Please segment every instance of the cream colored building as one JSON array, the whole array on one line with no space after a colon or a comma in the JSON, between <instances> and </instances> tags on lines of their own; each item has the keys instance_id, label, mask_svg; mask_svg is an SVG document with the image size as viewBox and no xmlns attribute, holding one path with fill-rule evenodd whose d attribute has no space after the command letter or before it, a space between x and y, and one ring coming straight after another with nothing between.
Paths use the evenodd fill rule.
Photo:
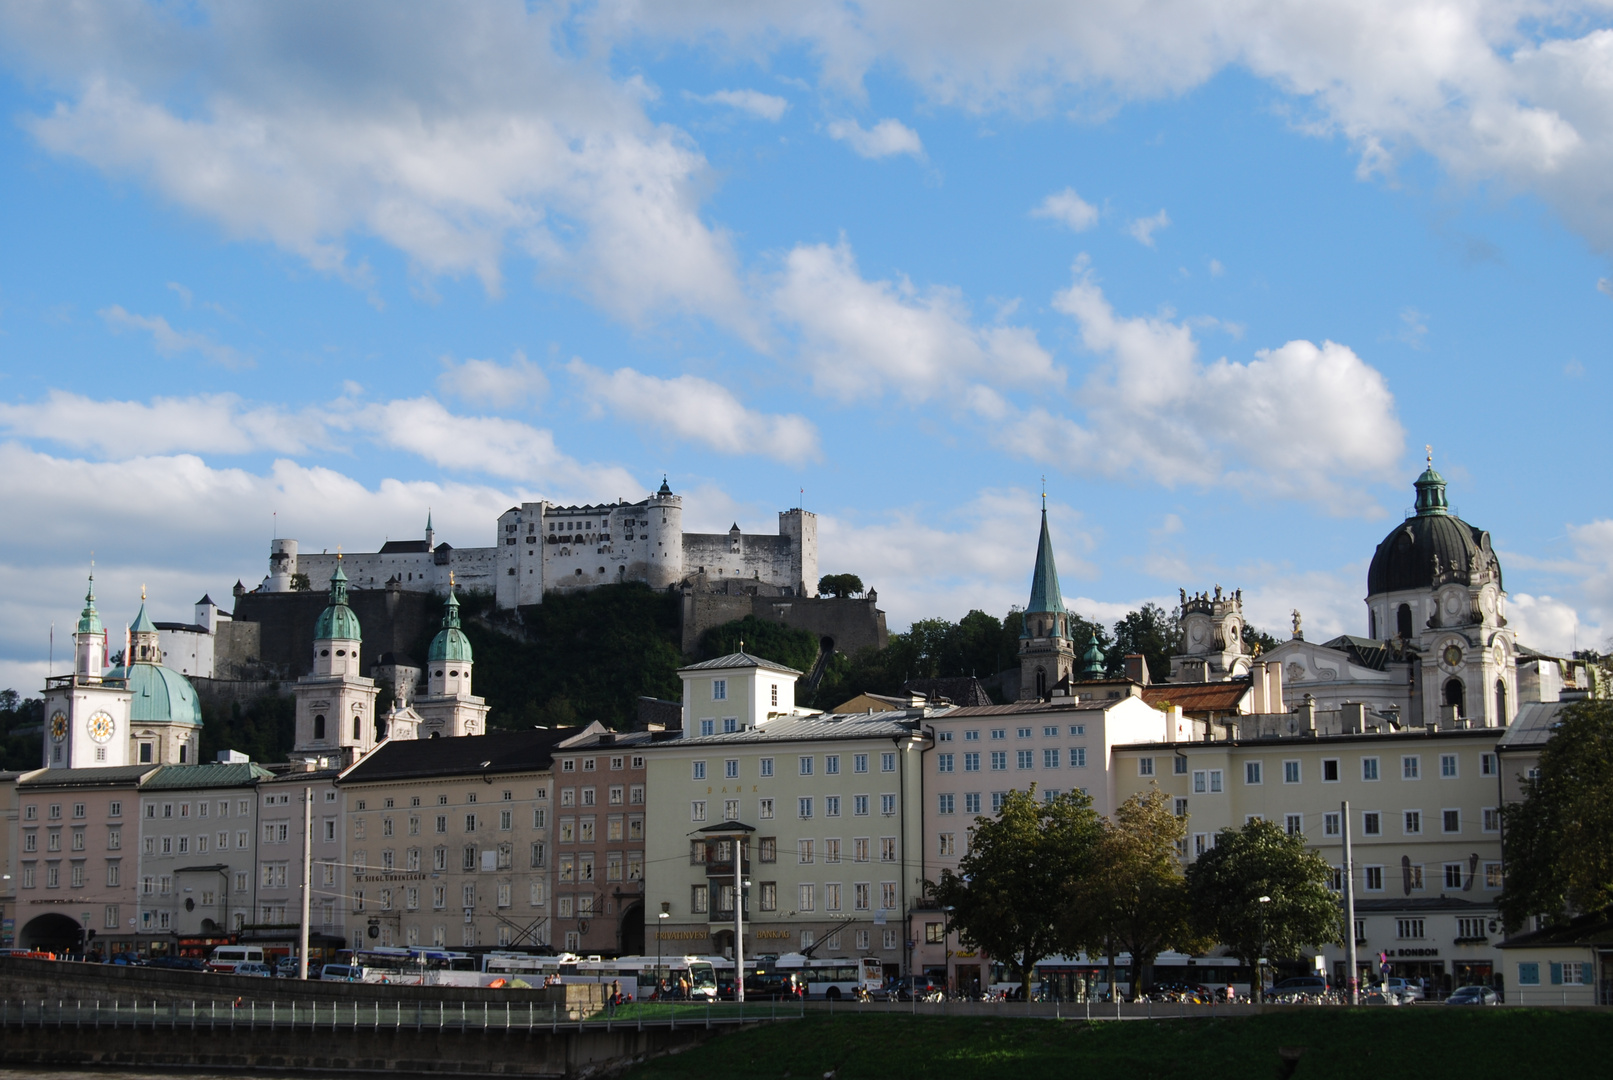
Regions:
<instances>
[{"instance_id":1,"label":"cream colored building","mask_svg":"<svg viewBox=\"0 0 1613 1080\"><path fill-rule=\"evenodd\" d=\"M922 755L929 743L925 709L849 715L819 714L793 709L795 671L740 653L683 669L685 729L645 746L647 783L653 800L646 840L649 921L666 912L656 931L666 952L731 953L733 948L735 839L751 879L745 922L745 955L775 954L817 946L817 956L878 956L891 974L908 969L907 913L923 893Z\"/></svg>"},{"instance_id":2,"label":"cream colored building","mask_svg":"<svg viewBox=\"0 0 1613 1080\"><path fill-rule=\"evenodd\" d=\"M341 795L335 784L339 769L321 768L304 760L292 762L288 771L260 780L256 791L255 866L249 885L248 914L240 940L290 952L300 935L305 806L312 797L311 887L310 892L310 963L334 961L336 952L348 945L345 894L345 834L343 829Z\"/></svg>"},{"instance_id":3,"label":"cream colored building","mask_svg":"<svg viewBox=\"0 0 1613 1080\"><path fill-rule=\"evenodd\" d=\"M598 724L583 728L505 732L476 736L386 742L342 774L337 784L342 797L346 854L343 896L353 946L530 947L551 944L553 909L553 759L565 741L604 730Z\"/></svg>"},{"instance_id":4,"label":"cream colored building","mask_svg":"<svg viewBox=\"0 0 1613 1080\"><path fill-rule=\"evenodd\" d=\"M1335 867L1335 887L1342 887L1344 803L1348 803L1353 852L1358 961L1365 967L1385 954L1395 976L1426 978L1432 988L1489 982L1501 974L1497 902L1502 886L1500 771L1495 729L1413 727L1398 731L1360 706L1315 714L1313 731L1307 712L1240 717L1238 739L1116 746L1113 765L1118 800L1158 785L1187 823L1186 862L1207 851L1222 828L1240 828L1252 817L1267 819L1298 835ZM1343 947L1329 946L1321 950L1331 976L1343 976Z\"/></svg>"}]
</instances>

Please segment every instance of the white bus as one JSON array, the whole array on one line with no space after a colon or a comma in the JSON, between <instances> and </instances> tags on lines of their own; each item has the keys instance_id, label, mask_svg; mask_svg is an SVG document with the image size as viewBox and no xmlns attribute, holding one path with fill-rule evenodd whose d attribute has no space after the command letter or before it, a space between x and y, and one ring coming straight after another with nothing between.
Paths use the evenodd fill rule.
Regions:
<instances>
[{"instance_id":1,"label":"white bus","mask_svg":"<svg viewBox=\"0 0 1613 1080\"><path fill-rule=\"evenodd\" d=\"M695 1000L715 999L717 988L714 958L695 956L627 956L614 959L566 954L551 956L496 952L483 957L483 974L491 977L520 978L536 986L548 979L555 979L564 984L591 983L606 984L619 983L620 992L637 1000L648 1000L657 994L657 974L668 983L674 993Z\"/></svg>"},{"instance_id":2,"label":"white bus","mask_svg":"<svg viewBox=\"0 0 1613 1080\"><path fill-rule=\"evenodd\" d=\"M799 953L785 953L772 962L773 969L780 972L795 972L803 977L807 999L824 1000L856 999L859 989L871 995L880 991L884 983L883 962L877 957L851 958L809 958Z\"/></svg>"},{"instance_id":3,"label":"white bus","mask_svg":"<svg viewBox=\"0 0 1613 1080\"><path fill-rule=\"evenodd\" d=\"M339 955L341 963L362 970L362 981L369 983L442 986L486 986L488 981L480 976L478 959L470 954L431 948L409 947L376 947L362 950L343 950Z\"/></svg>"}]
</instances>

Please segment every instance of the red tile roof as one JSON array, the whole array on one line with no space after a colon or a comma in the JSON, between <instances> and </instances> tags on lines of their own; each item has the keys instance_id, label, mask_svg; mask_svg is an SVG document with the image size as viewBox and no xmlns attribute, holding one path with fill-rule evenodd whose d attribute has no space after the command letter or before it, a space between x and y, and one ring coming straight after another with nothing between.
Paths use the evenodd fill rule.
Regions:
<instances>
[{"instance_id":1,"label":"red tile roof","mask_svg":"<svg viewBox=\"0 0 1613 1080\"><path fill-rule=\"evenodd\" d=\"M1251 691L1251 685L1246 679L1228 682L1179 684L1156 684L1144 688L1142 697L1146 703L1157 708L1168 704L1182 708L1184 714L1195 715L1211 712L1230 713L1238 711L1241 703Z\"/></svg>"}]
</instances>

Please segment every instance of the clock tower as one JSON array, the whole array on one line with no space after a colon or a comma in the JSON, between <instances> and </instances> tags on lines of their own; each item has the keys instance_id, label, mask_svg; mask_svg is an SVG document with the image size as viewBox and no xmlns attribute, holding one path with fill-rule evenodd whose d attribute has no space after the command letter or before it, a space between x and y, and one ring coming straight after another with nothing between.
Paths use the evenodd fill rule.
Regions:
<instances>
[{"instance_id":1,"label":"clock tower","mask_svg":"<svg viewBox=\"0 0 1613 1080\"><path fill-rule=\"evenodd\" d=\"M106 635L96 609L92 574L74 639L74 672L49 678L43 695L45 724L42 764L44 768L90 768L129 765L131 693L126 680L105 675Z\"/></svg>"}]
</instances>

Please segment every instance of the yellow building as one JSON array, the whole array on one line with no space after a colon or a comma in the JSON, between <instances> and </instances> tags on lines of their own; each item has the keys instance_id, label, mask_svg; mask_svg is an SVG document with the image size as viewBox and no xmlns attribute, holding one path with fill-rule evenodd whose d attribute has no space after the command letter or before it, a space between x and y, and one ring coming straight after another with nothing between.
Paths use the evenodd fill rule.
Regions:
<instances>
[{"instance_id":1,"label":"yellow building","mask_svg":"<svg viewBox=\"0 0 1613 1080\"><path fill-rule=\"evenodd\" d=\"M746 956L818 947L818 956L879 956L892 975L907 968L906 913L923 889L921 753L928 744L923 709L856 715L819 714L793 708L796 671L740 652L682 670L685 729L646 746L647 782L654 801L647 828L646 859L650 867L647 909L665 953L732 953L735 900L733 859L737 848L752 882L745 910Z\"/></svg>"},{"instance_id":2,"label":"yellow building","mask_svg":"<svg viewBox=\"0 0 1613 1080\"><path fill-rule=\"evenodd\" d=\"M1335 866L1335 888L1342 888L1344 804L1348 802L1353 847L1356 929L1359 963L1375 970L1381 954L1392 966L1391 975L1426 979L1431 989L1498 981L1501 974L1497 901L1503 884L1500 821L1501 791L1495 729L1414 727L1396 731L1388 719L1356 705L1337 711L1242 716L1234 740L1117 745L1113 763L1117 801L1156 786L1172 799L1175 812L1187 820L1185 861L1207 852L1222 828L1239 828L1256 816L1305 837L1309 846ZM1320 950L1334 979L1344 977L1342 945Z\"/></svg>"}]
</instances>

